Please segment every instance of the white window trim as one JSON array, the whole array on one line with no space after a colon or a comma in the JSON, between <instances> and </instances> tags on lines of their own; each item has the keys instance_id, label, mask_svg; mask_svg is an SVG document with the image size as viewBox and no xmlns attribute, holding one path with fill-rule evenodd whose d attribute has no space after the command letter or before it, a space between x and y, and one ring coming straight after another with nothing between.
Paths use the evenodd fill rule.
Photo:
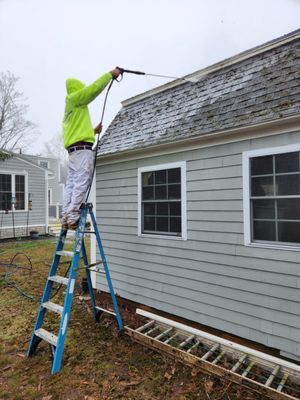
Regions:
<instances>
[{"instance_id":1,"label":"white window trim","mask_svg":"<svg viewBox=\"0 0 300 400\"><path fill-rule=\"evenodd\" d=\"M243 173L243 200L244 222L244 242L245 246L263 248L286 250L300 251L299 245L295 245L289 244L286 245L274 243L257 243L251 241L251 226L250 203L250 158L262 156L272 155L291 152L300 151L300 143L289 145L266 148L243 152L243 159L242 163Z\"/></svg>"},{"instance_id":2,"label":"white window trim","mask_svg":"<svg viewBox=\"0 0 300 400\"><path fill-rule=\"evenodd\" d=\"M27 171L23 170L25 171L0 170L0 174L2 174L11 175L12 179L12 196L15 197L15 175L21 175L25 176L25 192L24 197L25 195L24 204L25 208L22 210L15 210L14 204L13 207L13 211L14 213L18 213L27 212L28 210L28 175ZM5 210L0 210L0 213L5 213Z\"/></svg>"},{"instance_id":3,"label":"white window trim","mask_svg":"<svg viewBox=\"0 0 300 400\"><path fill-rule=\"evenodd\" d=\"M155 238L162 239L183 240L187 240L187 228L186 195L186 161L177 162L157 165L138 168L138 236ZM167 169L171 169L173 168L181 168L181 223L182 229L181 236L165 235L142 233L142 217L141 213L142 209L141 205L142 195L142 184L141 179L142 173L152 171Z\"/></svg>"}]
</instances>

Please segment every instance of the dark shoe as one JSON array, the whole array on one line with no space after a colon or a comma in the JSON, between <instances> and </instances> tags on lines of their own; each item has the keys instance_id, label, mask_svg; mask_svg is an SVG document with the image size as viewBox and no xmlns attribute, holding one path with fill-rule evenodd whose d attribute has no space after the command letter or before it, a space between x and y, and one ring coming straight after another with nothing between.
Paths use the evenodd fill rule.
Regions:
<instances>
[{"instance_id":1,"label":"dark shoe","mask_svg":"<svg viewBox=\"0 0 300 400\"><path fill-rule=\"evenodd\" d=\"M90 229L91 227L91 223L88 221L86 221L85 227L86 229Z\"/></svg>"},{"instance_id":2,"label":"dark shoe","mask_svg":"<svg viewBox=\"0 0 300 400\"><path fill-rule=\"evenodd\" d=\"M79 220L76 221L68 223L68 228L71 230L77 230L79 224Z\"/></svg>"},{"instance_id":3,"label":"dark shoe","mask_svg":"<svg viewBox=\"0 0 300 400\"><path fill-rule=\"evenodd\" d=\"M74 230L76 230L77 229L79 224L79 220L77 220L77 221L69 223L68 225L69 229ZM85 229L89 229L91 227L91 223L88 221L87 222L86 220Z\"/></svg>"}]
</instances>

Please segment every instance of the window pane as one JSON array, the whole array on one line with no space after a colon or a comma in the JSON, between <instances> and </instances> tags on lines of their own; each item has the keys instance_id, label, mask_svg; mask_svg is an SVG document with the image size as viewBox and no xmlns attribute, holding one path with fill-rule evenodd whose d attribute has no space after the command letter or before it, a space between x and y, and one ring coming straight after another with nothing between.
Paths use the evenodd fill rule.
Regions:
<instances>
[{"instance_id":1,"label":"window pane","mask_svg":"<svg viewBox=\"0 0 300 400\"><path fill-rule=\"evenodd\" d=\"M168 217L157 217L157 231L161 231L168 232Z\"/></svg>"},{"instance_id":2,"label":"window pane","mask_svg":"<svg viewBox=\"0 0 300 400\"><path fill-rule=\"evenodd\" d=\"M278 237L279 241L283 242L287 242L300 243L300 222L278 222Z\"/></svg>"},{"instance_id":3,"label":"window pane","mask_svg":"<svg viewBox=\"0 0 300 400\"><path fill-rule=\"evenodd\" d=\"M181 218L179 217L171 217L170 220L170 232L181 233Z\"/></svg>"},{"instance_id":4,"label":"window pane","mask_svg":"<svg viewBox=\"0 0 300 400\"><path fill-rule=\"evenodd\" d=\"M15 176L16 192L24 192L25 190L25 177L22 175L17 175Z\"/></svg>"},{"instance_id":5,"label":"window pane","mask_svg":"<svg viewBox=\"0 0 300 400\"><path fill-rule=\"evenodd\" d=\"M276 194L279 195L299 195L300 193L300 174L297 174L293 175L284 175L276 176Z\"/></svg>"},{"instance_id":6,"label":"window pane","mask_svg":"<svg viewBox=\"0 0 300 400\"><path fill-rule=\"evenodd\" d=\"M154 217L155 213L155 203L145 203L143 204L144 208L144 215L153 215Z\"/></svg>"},{"instance_id":7,"label":"window pane","mask_svg":"<svg viewBox=\"0 0 300 400\"><path fill-rule=\"evenodd\" d=\"M168 204L170 203L165 202L161 202L163 203L157 203L157 215L166 215L167 217L168 213Z\"/></svg>"},{"instance_id":8,"label":"window pane","mask_svg":"<svg viewBox=\"0 0 300 400\"><path fill-rule=\"evenodd\" d=\"M153 186L149 186L147 187L143 187L143 200L153 200L154 198L154 190Z\"/></svg>"},{"instance_id":9,"label":"window pane","mask_svg":"<svg viewBox=\"0 0 300 400\"><path fill-rule=\"evenodd\" d=\"M143 186L148 185L153 185L154 181L153 180L153 172L147 172L142 174L142 184Z\"/></svg>"},{"instance_id":10,"label":"window pane","mask_svg":"<svg viewBox=\"0 0 300 400\"><path fill-rule=\"evenodd\" d=\"M274 241L276 240L275 231L275 221L253 221L253 239L255 240Z\"/></svg>"},{"instance_id":11,"label":"window pane","mask_svg":"<svg viewBox=\"0 0 300 400\"><path fill-rule=\"evenodd\" d=\"M164 185L160 185L162 186L155 186L155 199L159 200L160 199L167 199L167 187Z\"/></svg>"},{"instance_id":12,"label":"window pane","mask_svg":"<svg viewBox=\"0 0 300 400\"><path fill-rule=\"evenodd\" d=\"M299 152L292 152L294 153L289 153L277 155L275 157L275 167L276 173L293 172L299 172Z\"/></svg>"},{"instance_id":13,"label":"window pane","mask_svg":"<svg viewBox=\"0 0 300 400\"><path fill-rule=\"evenodd\" d=\"M179 168L175 168L173 169L169 169L168 172L168 183L180 183L181 181L181 169Z\"/></svg>"},{"instance_id":14,"label":"window pane","mask_svg":"<svg viewBox=\"0 0 300 400\"><path fill-rule=\"evenodd\" d=\"M160 184L166 184L167 176L167 171L165 170L159 170L161 171L156 171L155 174L155 185Z\"/></svg>"},{"instance_id":15,"label":"window pane","mask_svg":"<svg viewBox=\"0 0 300 400\"><path fill-rule=\"evenodd\" d=\"M181 185L179 184L171 184L173 185L168 185L168 198L171 199L180 199L181 197Z\"/></svg>"},{"instance_id":16,"label":"window pane","mask_svg":"<svg viewBox=\"0 0 300 400\"><path fill-rule=\"evenodd\" d=\"M155 231L155 217L144 217L144 230Z\"/></svg>"},{"instance_id":17,"label":"window pane","mask_svg":"<svg viewBox=\"0 0 300 400\"><path fill-rule=\"evenodd\" d=\"M11 191L11 175L5 174L0 174L0 191L3 192Z\"/></svg>"},{"instance_id":18,"label":"window pane","mask_svg":"<svg viewBox=\"0 0 300 400\"><path fill-rule=\"evenodd\" d=\"M251 159L250 161L251 171L251 175L257 175L272 174L273 172L273 157L272 155L270 156L256 157Z\"/></svg>"},{"instance_id":19,"label":"window pane","mask_svg":"<svg viewBox=\"0 0 300 400\"><path fill-rule=\"evenodd\" d=\"M274 219L275 217L275 200L253 200L253 218L258 219Z\"/></svg>"},{"instance_id":20,"label":"window pane","mask_svg":"<svg viewBox=\"0 0 300 400\"><path fill-rule=\"evenodd\" d=\"M252 186L251 188L252 196L272 196L273 194L273 178L271 175L270 177L266 177L252 178Z\"/></svg>"},{"instance_id":21,"label":"window pane","mask_svg":"<svg viewBox=\"0 0 300 400\"><path fill-rule=\"evenodd\" d=\"M170 216L180 216L181 214L181 203L179 202L170 202Z\"/></svg>"},{"instance_id":22,"label":"window pane","mask_svg":"<svg viewBox=\"0 0 300 400\"><path fill-rule=\"evenodd\" d=\"M18 210L24 210L25 208L24 193L16 193L16 198L15 209Z\"/></svg>"},{"instance_id":23,"label":"window pane","mask_svg":"<svg viewBox=\"0 0 300 400\"><path fill-rule=\"evenodd\" d=\"M11 194L9 193L0 193L0 210L11 210Z\"/></svg>"},{"instance_id":24,"label":"window pane","mask_svg":"<svg viewBox=\"0 0 300 400\"><path fill-rule=\"evenodd\" d=\"M300 199L278 199L277 201L278 215L278 219L287 219L300 220Z\"/></svg>"}]
</instances>

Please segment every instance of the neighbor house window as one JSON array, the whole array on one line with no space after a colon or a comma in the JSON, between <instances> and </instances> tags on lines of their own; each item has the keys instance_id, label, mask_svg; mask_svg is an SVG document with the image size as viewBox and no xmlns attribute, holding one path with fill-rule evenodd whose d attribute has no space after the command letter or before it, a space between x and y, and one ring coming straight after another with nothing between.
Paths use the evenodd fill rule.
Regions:
<instances>
[{"instance_id":1,"label":"neighbor house window","mask_svg":"<svg viewBox=\"0 0 300 400\"><path fill-rule=\"evenodd\" d=\"M249 153L248 163L249 167L249 200L250 236L251 242L260 242L290 244L300 244L300 151L292 151L279 153L277 149L277 152L272 154L256 155L254 151L252 157Z\"/></svg>"},{"instance_id":2,"label":"neighbor house window","mask_svg":"<svg viewBox=\"0 0 300 400\"><path fill-rule=\"evenodd\" d=\"M12 188L11 175L7 174L0 174L0 210L11 210L11 208L12 202L11 204L12 196Z\"/></svg>"},{"instance_id":3,"label":"neighbor house window","mask_svg":"<svg viewBox=\"0 0 300 400\"><path fill-rule=\"evenodd\" d=\"M0 174L0 211L11 210L14 201L14 210L25 210L26 206L25 201L26 190L25 189L25 175L13 174Z\"/></svg>"},{"instance_id":4,"label":"neighbor house window","mask_svg":"<svg viewBox=\"0 0 300 400\"><path fill-rule=\"evenodd\" d=\"M139 169L139 183L140 193L139 216L140 234L146 234L185 237L186 224L185 215L185 164L181 163L176 163L144 168Z\"/></svg>"},{"instance_id":5,"label":"neighbor house window","mask_svg":"<svg viewBox=\"0 0 300 400\"><path fill-rule=\"evenodd\" d=\"M44 168L48 169L48 161L39 161L40 166Z\"/></svg>"}]
</instances>

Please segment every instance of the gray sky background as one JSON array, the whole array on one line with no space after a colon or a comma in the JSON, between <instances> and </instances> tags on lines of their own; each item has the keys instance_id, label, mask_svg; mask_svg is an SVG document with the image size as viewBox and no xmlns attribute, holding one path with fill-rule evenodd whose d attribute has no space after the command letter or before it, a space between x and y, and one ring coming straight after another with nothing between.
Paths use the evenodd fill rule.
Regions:
<instances>
[{"instance_id":1,"label":"gray sky background","mask_svg":"<svg viewBox=\"0 0 300 400\"><path fill-rule=\"evenodd\" d=\"M49 141L61 130L65 93L65 80L69 77L75 77L89 84L105 72L117 66L153 73L177 76L183 76L255 46L276 38L299 28L300 14L300 0L200 0L125 0L103 1L97 0L0 0L0 36L1 72L10 71L20 78L18 88L24 92L30 106L28 118L39 125L39 135L32 145L30 152L34 154L40 152L45 141ZM105 128L120 108L120 101L167 82L169 80L147 77L126 75L121 84L114 84L109 98L104 123ZM90 106L92 119L95 124L99 122L104 96L103 92Z\"/></svg>"}]
</instances>

